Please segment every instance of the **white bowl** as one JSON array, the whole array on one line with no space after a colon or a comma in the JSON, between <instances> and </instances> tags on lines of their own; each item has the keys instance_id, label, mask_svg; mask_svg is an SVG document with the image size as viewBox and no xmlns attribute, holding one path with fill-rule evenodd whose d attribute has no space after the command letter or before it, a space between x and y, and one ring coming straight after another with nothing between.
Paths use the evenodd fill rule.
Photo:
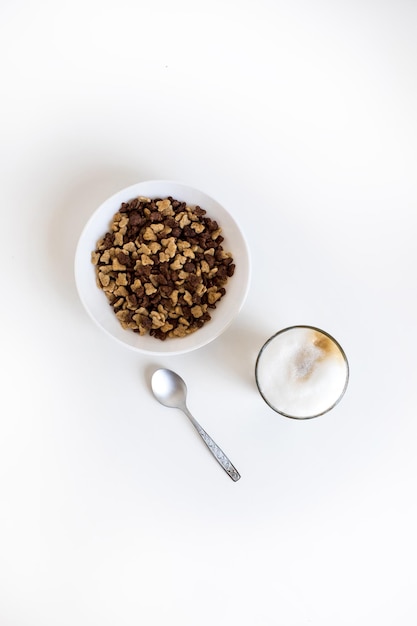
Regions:
<instances>
[{"instance_id":1,"label":"white bowl","mask_svg":"<svg viewBox=\"0 0 417 626\"><path fill-rule=\"evenodd\" d=\"M250 277L250 262L247 244L241 231L234 219L217 201L201 191L180 183L156 180L138 183L120 191L105 201L93 214L82 231L78 244L75 257L75 277L77 289L81 300L87 312L103 331L126 346L140 353L156 355L176 355L192 351L205 345L221 335L235 318L243 305L248 292ZM164 198L170 196L191 206L198 205L207 211L207 216L217 221L222 230L224 241L222 245L225 250L231 252L236 266L235 272L226 285L226 292L216 308L211 311L211 320L194 332L182 338L168 338L164 341L149 335L141 335L121 326L103 291L97 286L95 268L91 261L91 253L96 247L97 241L109 230L109 226L114 214L119 210L122 202L127 202L139 196L154 198Z\"/></svg>"}]
</instances>

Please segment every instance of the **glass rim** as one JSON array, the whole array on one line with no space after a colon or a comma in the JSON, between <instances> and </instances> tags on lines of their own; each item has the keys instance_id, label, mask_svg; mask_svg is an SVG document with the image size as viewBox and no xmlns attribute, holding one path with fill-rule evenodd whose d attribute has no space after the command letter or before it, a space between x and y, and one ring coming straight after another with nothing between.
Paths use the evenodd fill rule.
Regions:
<instances>
[{"instance_id":1,"label":"glass rim","mask_svg":"<svg viewBox=\"0 0 417 626\"><path fill-rule=\"evenodd\" d=\"M321 416L327 413L335 407L340 402L346 391L350 376L350 369L348 360L345 352L340 344L331 334L316 326L303 324L296 324L281 329L269 337L264 343L260 349L257 356L255 366L255 380L257 388L262 398L265 402L272 410L281 415L290 419L301 420L313 419ZM299 328L312 330L322 334L329 338L336 346L339 350L342 356L346 366L346 376L343 388L335 402L321 412L306 416L299 416L288 414L274 406L265 396L260 387L258 372L258 368L260 360L267 346L278 336L292 330L301 329Z\"/></svg>"}]
</instances>

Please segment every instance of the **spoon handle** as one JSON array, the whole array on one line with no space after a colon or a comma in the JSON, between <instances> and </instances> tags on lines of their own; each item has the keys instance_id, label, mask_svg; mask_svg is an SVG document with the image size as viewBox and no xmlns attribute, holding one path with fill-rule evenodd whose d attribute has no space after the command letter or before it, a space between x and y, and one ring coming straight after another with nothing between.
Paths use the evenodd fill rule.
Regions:
<instances>
[{"instance_id":1,"label":"spoon handle","mask_svg":"<svg viewBox=\"0 0 417 626\"><path fill-rule=\"evenodd\" d=\"M220 448L195 419L185 406L184 411L208 448L214 457L234 482L238 481L241 477L239 473L228 458Z\"/></svg>"}]
</instances>

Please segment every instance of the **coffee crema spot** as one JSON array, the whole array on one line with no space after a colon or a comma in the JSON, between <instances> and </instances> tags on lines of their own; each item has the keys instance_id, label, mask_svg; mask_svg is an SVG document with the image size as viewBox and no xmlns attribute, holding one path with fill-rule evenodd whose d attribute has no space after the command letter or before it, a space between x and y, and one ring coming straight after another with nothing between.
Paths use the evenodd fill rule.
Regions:
<instances>
[{"instance_id":1,"label":"coffee crema spot","mask_svg":"<svg viewBox=\"0 0 417 626\"><path fill-rule=\"evenodd\" d=\"M323 352L313 345L311 346L304 347L294 354L294 365L293 367L294 377L299 380L304 381L308 379L313 374L316 364L325 358Z\"/></svg>"},{"instance_id":2,"label":"coffee crema spot","mask_svg":"<svg viewBox=\"0 0 417 626\"><path fill-rule=\"evenodd\" d=\"M322 351L326 355L331 355L329 354L337 355L342 358L344 358L337 344L329 337L320 332L313 330L312 333L312 341L314 345Z\"/></svg>"}]
</instances>

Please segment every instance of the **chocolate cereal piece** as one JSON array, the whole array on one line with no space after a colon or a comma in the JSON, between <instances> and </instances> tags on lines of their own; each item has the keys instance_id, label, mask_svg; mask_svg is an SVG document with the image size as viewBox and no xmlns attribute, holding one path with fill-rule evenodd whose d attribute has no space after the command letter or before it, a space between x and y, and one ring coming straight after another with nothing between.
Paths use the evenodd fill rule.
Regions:
<instances>
[{"instance_id":1,"label":"chocolate cereal piece","mask_svg":"<svg viewBox=\"0 0 417 626\"><path fill-rule=\"evenodd\" d=\"M205 210L198 206L192 207L171 197L154 199L140 197L122 204L112 220L108 231L97 243L96 249L92 253L92 261L95 266L97 284L104 292L123 328L131 330L142 335L149 334L160 340L173 337L183 337L199 329L211 319L210 310L215 308L226 292L225 286L235 269L232 254L222 248L223 238L219 224L207 216Z\"/></svg>"}]
</instances>

